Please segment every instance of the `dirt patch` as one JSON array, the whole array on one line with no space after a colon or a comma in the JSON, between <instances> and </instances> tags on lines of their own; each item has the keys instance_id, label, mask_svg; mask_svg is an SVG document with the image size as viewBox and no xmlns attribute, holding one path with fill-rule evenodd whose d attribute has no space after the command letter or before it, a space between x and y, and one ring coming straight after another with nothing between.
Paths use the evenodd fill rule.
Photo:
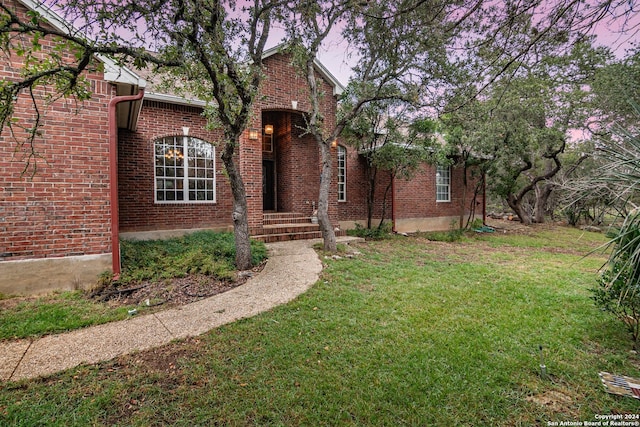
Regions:
<instances>
[{"instance_id":1,"label":"dirt patch","mask_svg":"<svg viewBox=\"0 0 640 427\"><path fill-rule=\"evenodd\" d=\"M544 230L549 230L562 224L549 223L525 225L516 220L506 220L487 218L486 221L486 225L493 227L498 232L509 234L513 234L532 235Z\"/></svg>"},{"instance_id":2,"label":"dirt patch","mask_svg":"<svg viewBox=\"0 0 640 427\"><path fill-rule=\"evenodd\" d=\"M569 394L558 390L548 390L543 393L527 397L526 400L530 402L535 403L545 408L548 412L552 413L568 415L577 415L577 413L573 399Z\"/></svg>"},{"instance_id":3,"label":"dirt patch","mask_svg":"<svg viewBox=\"0 0 640 427\"><path fill-rule=\"evenodd\" d=\"M251 270L239 272L234 281L220 280L212 276L200 275L189 275L185 277L143 282L116 287L109 287L89 293L89 298L106 302L113 307L137 305L167 308L188 304L235 288L245 283L248 279L261 271L266 263L262 263Z\"/></svg>"},{"instance_id":4,"label":"dirt patch","mask_svg":"<svg viewBox=\"0 0 640 427\"><path fill-rule=\"evenodd\" d=\"M258 273L264 268L266 261L250 270L239 272L234 280L220 280L212 276L200 275L189 275L185 277L152 281L147 281L103 288L86 292L86 298L96 302L105 302L111 307L131 306L138 305L152 307L151 311L171 308L187 304L228 291L241 285ZM9 310L24 302L38 301L46 303L48 299L53 303L59 302L55 295L49 296L19 296L0 300L0 310Z\"/></svg>"}]
</instances>

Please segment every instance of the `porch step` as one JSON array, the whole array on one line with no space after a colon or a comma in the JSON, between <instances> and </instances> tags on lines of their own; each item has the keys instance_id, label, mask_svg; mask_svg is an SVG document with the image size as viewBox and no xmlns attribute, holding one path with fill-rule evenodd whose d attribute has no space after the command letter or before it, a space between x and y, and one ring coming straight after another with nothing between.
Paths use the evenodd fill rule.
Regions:
<instances>
[{"instance_id":1,"label":"porch step","mask_svg":"<svg viewBox=\"0 0 640 427\"><path fill-rule=\"evenodd\" d=\"M251 236L252 238L267 243L294 240L313 239L322 237L318 224L311 223L311 217L298 213L265 213L263 221L264 225L260 234ZM346 235L345 231L337 231L335 236L341 236Z\"/></svg>"},{"instance_id":2,"label":"porch step","mask_svg":"<svg viewBox=\"0 0 640 427\"><path fill-rule=\"evenodd\" d=\"M265 243L270 243L286 241L295 240L317 239L322 238L322 233L318 230L319 231L301 232L297 233L275 234L267 234L252 236L253 239L261 241ZM346 236L346 232L342 230L335 232L336 237L341 236Z\"/></svg>"},{"instance_id":3,"label":"porch step","mask_svg":"<svg viewBox=\"0 0 640 427\"><path fill-rule=\"evenodd\" d=\"M263 216L263 222L264 226L270 225L293 224L311 224L311 216L298 213L265 213Z\"/></svg>"}]
</instances>

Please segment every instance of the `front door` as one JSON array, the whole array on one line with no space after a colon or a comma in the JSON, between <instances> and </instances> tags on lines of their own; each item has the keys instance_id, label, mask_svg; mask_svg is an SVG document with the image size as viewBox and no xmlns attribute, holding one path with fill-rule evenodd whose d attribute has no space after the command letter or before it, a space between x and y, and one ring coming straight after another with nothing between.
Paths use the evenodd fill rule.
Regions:
<instances>
[{"instance_id":1,"label":"front door","mask_svg":"<svg viewBox=\"0 0 640 427\"><path fill-rule=\"evenodd\" d=\"M272 160L263 160L263 166L262 164L263 174L263 211L276 211L275 196L275 162Z\"/></svg>"}]
</instances>

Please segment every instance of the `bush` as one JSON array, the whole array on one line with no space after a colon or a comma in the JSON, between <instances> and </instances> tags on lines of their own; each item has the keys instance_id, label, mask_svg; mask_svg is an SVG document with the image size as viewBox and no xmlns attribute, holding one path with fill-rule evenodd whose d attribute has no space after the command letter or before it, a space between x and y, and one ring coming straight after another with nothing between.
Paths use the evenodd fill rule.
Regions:
<instances>
[{"instance_id":1,"label":"bush","mask_svg":"<svg viewBox=\"0 0 640 427\"><path fill-rule=\"evenodd\" d=\"M640 336L640 211L636 211L633 215L629 215L618 232L609 243L613 247L606 268L599 281L597 287L593 289L593 298L598 306L612 313L624 323L631 333L636 348L638 348Z\"/></svg>"},{"instance_id":2,"label":"bush","mask_svg":"<svg viewBox=\"0 0 640 427\"><path fill-rule=\"evenodd\" d=\"M166 279L194 274L201 274L214 276L222 280L233 280L235 273L235 248L234 237L232 233L218 233L210 231L199 231L182 237L162 240L142 241L132 241L122 240L121 247L123 269L120 282L125 283L134 281ZM255 266L266 258L266 247L263 243L251 241L252 261Z\"/></svg>"},{"instance_id":3,"label":"bush","mask_svg":"<svg viewBox=\"0 0 640 427\"><path fill-rule=\"evenodd\" d=\"M452 229L448 231L443 231L427 232L422 235L427 239L431 241L448 242L455 242L460 240L464 234L464 229Z\"/></svg>"},{"instance_id":4,"label":"bush","mask_svg":"<svg viewBox=\"0 0 640 427\"><path fill-rule=\"evenodd\" d=\"M387 222L380 227L370 228L372 229L366 228L358 223L356 223L356 229L347 230L347 234L351 236L361 237L370 240L381 240L389 236L392 228L392 224Z\"/></svg>"}]
</instances>

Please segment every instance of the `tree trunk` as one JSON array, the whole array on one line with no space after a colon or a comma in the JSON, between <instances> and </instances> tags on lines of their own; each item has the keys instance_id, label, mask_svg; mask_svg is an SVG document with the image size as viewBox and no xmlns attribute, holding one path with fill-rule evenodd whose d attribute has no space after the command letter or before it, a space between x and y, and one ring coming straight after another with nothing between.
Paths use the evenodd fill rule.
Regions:
<instances>
[{"instance_id":1,"label":"tree trunk","mask_svg":"<svg viewBox=\"0 0 640 427\"><path fill-rule=\"evenodd\" d=\"M366 175L368 184L367 205L367 229L371 229L374 210L376 185L377 168L371 165L369 161L367 163L367 171Z\"/></svg>"},{"instance_id":2,"label":"tree trunk","mask_svg":"<svg viewBox=\"0 0 640 427\"><path fill-rule=\"evenodd\" d=\"M329 198L332 173L331 150L331 143L323 141L320 145L321 151L322 167L318 203L318 221L324 242L324 251L337 252L337 247L336 236L328 214Z\"/></svg>"},{"instance_id":3,"label":"tree trunk","mask_svg":"<svg viewBox=\"0 0 640 427\"><path fill-rule=\"evenodd\" d=\"M507 202L511 209L517 214L519 218L521 223L528 226L532 224L531 216L522 205L523 203L523 198L518 198L513 195L511 195L507 198Z\"/></svg>"},{"instance_id":4,"label":"tree trunk","mask_svg":"<svg viewBox=\"0 0 640 427\"><path fill-rule=\"evenodd\" d=\"M252 266L252 260L248 221L248 214L246 193L243 181L238 169L233 159L234 149L238 138L236 137L233 142L226 142L222 157L231 186L233 198L233 207L232 218L234 226L234 235L236 251L236 268L240 270L249 270Z\"/></svg>"},{"instance_id":5,"label":"tree trunk","mask_svg":"<svg viewBox=\"0 0 640 427\"><path fill-rule=\"evenodd\" d=\"M541 187L538 185L535 186L535 196L534 215L533 222L541 224L545 222L546 211L546 207L554 186L555 185L547 183Z\"/></svg>"},{"instance_id":6,"label":"tree trunk","mask_svg":"<svg viewBox=\"0 0 640 427\"><path fill-rule=\"evenodd\" d=\"M466 202L467 189L468 185L467 174L467 167L466 162L463 162L463 191L460 206L459 225L459 229L465 229L464 222Z\"/></svg>"},{"instance_id":7,"label":"tree trunk","mask_svg":"<svg viewBox=\"0 0 640 427\"><path fill-rule=\"evenodd\" d=\"M388 195L392 188L393 184L393 180L395 179L395 175L391 174L390 175L390 179L388 184L385 189L383 196L381 217L380 221L378 225L378 229L381 229L383 225L386 216Z\"/></svg>"}]
</instances>

